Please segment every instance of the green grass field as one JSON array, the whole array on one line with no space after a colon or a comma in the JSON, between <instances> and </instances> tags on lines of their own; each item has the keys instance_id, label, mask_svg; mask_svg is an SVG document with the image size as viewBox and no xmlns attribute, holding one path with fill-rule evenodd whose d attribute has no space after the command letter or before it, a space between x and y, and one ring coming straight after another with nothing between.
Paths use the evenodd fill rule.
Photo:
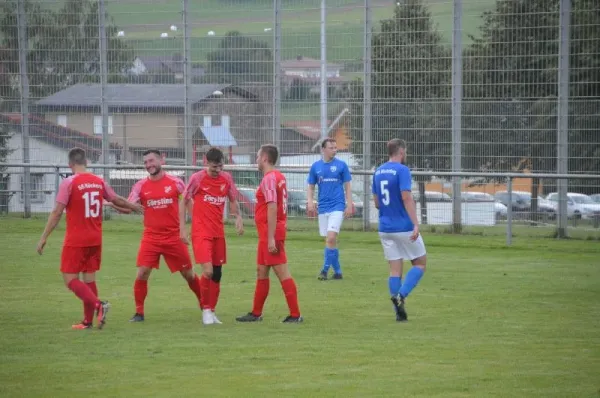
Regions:
<instances>
[{"instance_id":1,"label":"green grass field","mask_svg":"<svg viewBox=\"0 0 600 398\"><path fill-rule=\"evenodd\" d=\"M189 2L189 21L191 25L191 45L193 62L206 60L206 54L218 46L219 37L232 30L236 30L272 45L273 31L265 32L264 28L273 28L272 1L232 1L204 0L200 2ZM157 55L169 54L182 49L181 30L174 34L169 29L174 23L182 30L181 1L152 2L137 0L109 0L106 8L119 28L126 32L126 38L138 54ZM328 59L335 62L354 61L362 57L363 48L364 0L339 0L328 2L327 33ZM300 1L284 1L282 13L282 59L289 59L301 55L320 58L320 0L304 0ZM466 1L463 7L464 41L469 44L468 34L476 34L477 28L481 23L481 14L493 7L494 0ZM443 36L450 44L452 28L452 2L447 0L427 0L433 18ZM373 27L377 30L381 19L389 18L393 11L392 0L372 0ZM159 39L162 32L170 33L170 39ZM212 30L216 36L210 37L206 34Z\"/></svg>"},{"instance_id":2,"label":"green grass field","mask_svg":"<svg viewBox=\"0 0 600 398\"><path fill-rule=\"evenodd\" d=\"M255 396L458 397L597 397L600 389L600 267L600 246L597 242L576 240L518 239L513 247L505 248L502 236L455 236L424 233L430 262L427 274L407 302L409 323L396 324L387 294L387 272L376 233L342 232L341 256L346 278L342 281L316 281L322 254L322 242L314 232L290 231L288 247L289 261L297 281L304 325L280 324L287 311L281 290L274 277L262 324L235 324L234 317L250 310L254 284L255 233L249 224L246 236L237 237L228 229L229 263L225 268L218 314L224 324L203 328L195 298L179 275L170 275L164 266L151 277L144 325L127 322L134 311L132 292L140 224L115 219L105 223L103 267L98 279L101 296L113 304L105 330L71 331L70 324L81 319L81 304L62 284L58 263L64 223L55 231L42 258L35 253L35 245L45 221L4 218L0 220L1 273L0 306L0 397L67 397L87 395L139 397Z\"/></svg>"}]
</instances>

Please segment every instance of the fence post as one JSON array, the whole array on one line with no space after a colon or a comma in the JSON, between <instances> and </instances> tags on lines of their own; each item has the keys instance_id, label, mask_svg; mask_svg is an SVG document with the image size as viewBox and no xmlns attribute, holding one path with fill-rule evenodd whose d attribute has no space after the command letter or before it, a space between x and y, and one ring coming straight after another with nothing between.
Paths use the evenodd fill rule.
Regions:
<instances>
[{"instance_id":1,"label":"fence post","mask_svg":"<svg viewBox=\"0 0 600 398\"><path fill-rule=\"evenodd\" d=\"M462 90L462 7L462 0L454 0L453 5L453 23L452 46L452 112L451 116L452 120L452 172L461 172L461 124ZM452 196L453 208L453 232L458 233L462 228L462 218L461 183L462 179L459 177L452 177L453 184Z\"/></svg>"},{"instance_id":2,"label":"fence post","mask_svg":"<svg viewBox=\"0 0 600 398\"><path fill-rule=\"evenodd\" d=\"M22 149L23 163L30 164L30 157L29 134L30 127L29 118L29 83L27 69L28 39L27 36L27 24L24 0L18 0L17 20L18 28L19 65L21 89L21 102L20 106L21 116L21 129ZM25 165L24 169L23 180L24 214L24 218L31 218L31 171L29 167Z\"/></svg>"},{"instance_id":3,"label":"fence post","mask_svg":"<svg viewBox=\"0 0 600 398\"><path fill-rule=\"evenodd\" d=\"M320 43L321 58L320 61L320 120L321 140L327 139L327 121L328 117L327 110L327 56L326 58L327 51L326 28L326 16L327 12L326 7L326 0L321 0Z\"/></svg>"},{"instance_id":4,"label":"fence post","mask_svg":"<svg viewBox=\"0 0 600 398\"><path fill-rule=\"evenodd\" d=\"M56 197L57 197L60 185L60 170L59 166L55 166L55 188L54 186L55 199L56 201Z\"/></svg>"},{"instance_id":5,"label":"fence post","mask_svg":"<svg viewBox=\"0 0 600 398\"><path fill-rule=\"evenodd\" d=\"M570 24L571 0L560 0L559 31L558 86L557 147L557 174L568 174L568 158L569 90L569 62L570 50L569 46L570 36ZM568 218L567 215L567 203L568 179L558 179L558 229L557 234L558 238L563 238L567 237Z\"/></svg>"},{"instance_id":6,"label":"fence post","mask_svg":"<svg viewBox=\"0 0 600 398\"><path fill-rule=\"evenodd\" d=\"M273 80L272 110L273 114L273 143L282 151L281 144L281 34L281 0L274 0L274 41L273 63L274 61Z\"/></svg>"},{"instance_id":7,"label":"fence post","mask_svg":"<svg viewBox=\"0 0 600 398\"><path fill-rule=\"evenodd\" d=\"M108 70L107 53L107 40L105 22L106 13L104 0L99 0L98 16L99 26L99 50L101 97L102 139L102 161L105 165L110 163L109 156L110 152L109 129L109 114L107 99ZM109 181L109 172L111 171L104 167L103 172L103 177L107 184Z\"/></svg>"},{"instance_id":8,"label":"fence post","mask_svg":"<svg viewBox=\"0 0 600 398\"><path fill-rule=\"evenodd\" d=\"M364 4L365 8L364 45L363 67L364 71L363 106L363 168L369 171L371 164L371 142L372 110L371 80L372 70L372 29L371 6L371 0L365 0ZM369 178L367 173L363 178L363 230L366 231L370 230L370 206L371 200Z\"/></svg>"},{"instance_id":9,"label":"fence post","mask_svg":"<svg viewBox=\"0 0 600 398\"><path fill-rule=\"evenodd\" d=\"M506 243L509 247L512 243L512 189L513 191L512 182L512 178L508 176L507 181L508 201L507 212L507 216L506 239Z\"/></svg>"},{"instance_id":10,"label":"fence post","mask_svg":"<svg viewBox=\"0 0 600 398\"><path fill-rule=\"evenodd\" d=\"M192 103L190 100L191 80L191 50L190 39L189 16L188 0L183 0L182 7L182 17L184 28L183 47L184 75L184 101L185 105L184 110L184 144L185 162L186 166L192 166L194 156L193 151L193 134ZM186 181L189 181L189 178L193 172L187 169L186 176Z\"/></svg>"}]
</instances>

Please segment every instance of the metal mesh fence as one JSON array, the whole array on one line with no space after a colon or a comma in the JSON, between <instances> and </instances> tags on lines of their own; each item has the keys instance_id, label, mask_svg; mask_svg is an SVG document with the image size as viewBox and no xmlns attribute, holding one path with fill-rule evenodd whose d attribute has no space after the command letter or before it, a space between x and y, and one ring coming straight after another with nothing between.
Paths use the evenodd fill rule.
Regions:
<instances>
[{"instance_id":1,"label":"metal mesh fence","mask_svg":"<svg viewBox=\"0 0 600 398\"><path fill-rule=\"evenodd\" d=\"M307 167L319 158L318 143L324 137L336 138L339 156L355 170L368 170L387 159L385 144L390 138L401 137L409 143L409 166L429 173L415 178L415 193L435 192L446 195L457 203L449 213L457 224L472 210L465 208L461 198L479 192L491 195L497 208L507 187L504 179L475 177L451 182L435 172L513 172L525 174L518 189L533 198L528 213L541 214L547 196L557 192L565 205L561 225L570 220L567 192L591 196L600 193L597 180L568 179L568 185L526 177L527 173L599 174L600 163L600 3L593 0L326 0L207 0L203 1L111 0L5 0L0 6L0 163L65 164L67 151L74 146L85 148L94 164L139 164L144 149L160 149L169 165L202 165L204 152L211 146L219 146L227 153L227 164L252 165L259 145L274 141L282 151L281 165ZM39 203L40 176L23 172L24 212L28 215ZM366 203L364 178L358 172L352 189ZM298 191L305 190L304 175L293 173L288 177Z\"/></svg>"},{"instance_id":2,"label":"metal mesh fence","mask_svg":"<svg viewBox=\"0 0 600 398\"><path fill-rule=\"evenodd\" d=\"M554 188L558 183L552 174L537 174L540 186L550 193L544 196L533 197L528 189L532 181L515 173L505 175L497 174L493 176L506 182L473 185L471 181L482 175L462 173L460 177L461 193L460 197L462 234L493 236L509 244L522 238L556 237L559 229L558 205L561 200ZM418 181L413 181L413 194L417 207L417 213L422 232L430 233L453 233L452 195L447 192L451 184L445 180L436 179L430 172L416 172L418 178L434 180L420 191ZM600 239L600 195L586 195L578 193L575 185L568 193L565 203L567 210L566 231L571 238L594 240ZM32 214L37 217L45 217L52 210L60 182L72 173L66 165L46 166L30 166L31 189L30 193ZM317 218L308 215L306 209L307 191L296 182L306 179L308 170L301 168L282 168L288 182L288 231L318 231ZM25 165L10 164L3 173L7 176L0 187L0 213L7 217L21 217L24 212L24 185ZM255 167L229 165L227 169L232 175L239 192L237 198L243 218L249 226L253 226L256 200L255 195L262 176ZM137 181L147 177L146 171L139 166L106 167L97 164L89 169L98 175L108 175L113 189L119 195L127 197ZM343 222L342 229L346 231L361 230L367 225L376 230L378 223L378 212L368 194L364 196L353 193L354 215ZM105 215L107 220L121 222L124 229L137 230L141 228L140 215L123 215L107 207ZM187 175L200 169L186 166L166 166L167 172L186 181ZM582 183L586 186L600 187L600 176L588 176ZM371 172L357 171L353 178L366 178L368 184L372 182ZM226 220L233 221L225 211Z\"/></svg>"}]
</instances>

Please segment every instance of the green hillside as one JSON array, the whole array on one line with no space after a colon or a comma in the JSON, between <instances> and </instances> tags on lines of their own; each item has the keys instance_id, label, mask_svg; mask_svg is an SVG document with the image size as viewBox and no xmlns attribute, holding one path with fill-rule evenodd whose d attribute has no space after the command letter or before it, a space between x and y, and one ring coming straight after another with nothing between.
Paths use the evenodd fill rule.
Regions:
<instances>
[{"instance_id":1,"label":"green hillside","mask_svg":"<svg viewBox=\"0 0 600 398\"><path fill-rule=\"evenodd\" d=\"M219 37L231 30L237 30L247 35L263 40L272 45L273 32L264 30L273 27L272 0L190 0L189 19L192 35L192 61L201 61L206 58L206 54L218 45ZM148 0L107 0L108 11L138 54L170 54L182 48L181 1L148 2ZM328 56L329 61L343 62L361 59L363 51L364 0L328 0L327 32ZM300 55L318 58L320 54L320 0L283 0L282 21L282 58L287 59ZM468 34L476 33L481 20L481 13L492 8L493 0L471 0L463 5L464 41L468 43ZM429 8L440 30L450 43L452 24L452 0L429 0ZM394 1L389 0L373 0L373 27L378 28L378 21L391 15ZM169 33L169 38L159 38L162 32ZM171 24L178 27L176 33L170 30ZM215 36L208 36L209 31L215 32Z\"/></svg>"}]
</instances>

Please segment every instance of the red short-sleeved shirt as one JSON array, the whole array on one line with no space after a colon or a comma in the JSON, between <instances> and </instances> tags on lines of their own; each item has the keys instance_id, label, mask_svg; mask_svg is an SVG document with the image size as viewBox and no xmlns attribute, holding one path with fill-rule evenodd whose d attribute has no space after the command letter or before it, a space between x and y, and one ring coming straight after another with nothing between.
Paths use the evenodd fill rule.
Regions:
<instances>
[{"instance_id":1,"label":"red short-sleeved shirt","mask_svg":"<svg viewBox=\"0 0 600 398\"><path fill-rule=\"evenodd\" d=\"M81 247L100 246L102 241L103 200L112 201L116 196L114 190L99 177L90 173L77 173L63 180L59 188L56 201L66 206L66 230L64 242L64 246Z\"/></svg>"},{"instance_id":2,"label":"red short-sleeved shirt","mask_svg":"<svg viewBox=\"0 0 600 398\"><path fill-rule=\"evenodd\" d=\"M171 175L165 174L160 180L153 180L146 178L139 181L134 185L128 199L131 203L139 201L144 208L144 226L143 239L152 242L177 241L180 235L179 208L179 197L183 194L185 186L184 182L179 178Z\"/></svg>"},{"instance_id":3,"label":"red short-sleeved shirt","mask_svg":"<svg viewBox=\"0 0 600 398\"><path fill-rule=\"evenodd\" d=\"M255 208L255 220L260 240L268 239L268 228L267 213L268 203L277 203L277 217L275 233L275 240L285 240L286 236L287 210L287 189L285 176L277 169L265 174L256 192L257 204Z\"/></svg>"},{"instance_id":4,"label":"red short-sleeved shirt","mask_svg":"<svg viewBox=\"0 0 600 398\"><path fill-rule=\"evenodd\" d=\"M184 195L187 200L193 199L194 203L192 221L192 235L196 237L224 237L224 210L227 198L230 200L235 200L238 194L237 188L230 174L226 172L220 172L217 177L213 177L203 170L192 175L185 191Z\"/></svg>"}]
</instances>

